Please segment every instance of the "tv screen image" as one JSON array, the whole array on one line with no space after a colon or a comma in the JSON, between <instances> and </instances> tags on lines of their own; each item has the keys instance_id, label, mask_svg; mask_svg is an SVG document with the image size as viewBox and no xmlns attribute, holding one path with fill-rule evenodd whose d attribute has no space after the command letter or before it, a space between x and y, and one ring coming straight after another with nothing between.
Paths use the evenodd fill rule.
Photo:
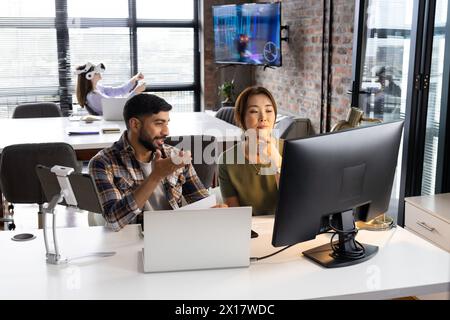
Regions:
<instances>
[{"instance_id":1,"label":"tv screen image","mask_svg":"<svg viewBox=\"0 0 450 320\"><path fill-rule=\"evenodd\" d=\"M219 63L281 66L281 4L278 2L274 3L262 3L231 5L213 6L214 41L215 43L215 62Z\"/></svg>"}]
</instances>

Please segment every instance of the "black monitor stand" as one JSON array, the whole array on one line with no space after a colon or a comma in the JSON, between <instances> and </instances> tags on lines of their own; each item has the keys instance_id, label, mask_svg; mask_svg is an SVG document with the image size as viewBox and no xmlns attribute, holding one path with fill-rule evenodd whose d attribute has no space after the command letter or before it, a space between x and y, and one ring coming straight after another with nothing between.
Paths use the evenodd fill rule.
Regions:
<instances>
[{"instance_id":1,"label":"black monitor stand","mask_svg":"<svg viewBox=\"0 0 450 320\"><path fill-rule=\"evenodd\" d=\"M317 263L325 267L330 268L344 267L360 263L369 259L377 253L379 247L371 245L358 243L355 239L357 232L354 221L353 211L345 211L345 212L334 214L330 220L330 227L338 236L338 240L303 252L303 255Z\"/></svg>"}]
</instances>

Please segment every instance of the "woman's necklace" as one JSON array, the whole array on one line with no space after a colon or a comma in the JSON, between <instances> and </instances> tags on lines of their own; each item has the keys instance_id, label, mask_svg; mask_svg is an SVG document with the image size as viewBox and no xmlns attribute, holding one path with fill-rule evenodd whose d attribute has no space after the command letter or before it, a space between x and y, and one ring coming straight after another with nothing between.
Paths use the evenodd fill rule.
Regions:
<instances>
[{"instance_id":1,"label":"woman's necklace","mask_svg":"<svg viewBox=\"0 0 450 320\"><path fill-rule=\"evenodd\" d=\"M246 153L246 149L244 144L243 149L243 151L246 159L248 160L251 165L255 170L257 175L261 175L261 167L258 168L254 163L250 161L248 154Z\"/></svg>"},{"instance_id":2,"label":"woman's necklace","mask_svg":"<svg viewBox=\"0 0 450 320\"><path fill-rule=\"evenodd\" d=\"M251 164L255 170L257 175L260 175L261 173L261 168L257 168L257 166L255 164L251 163Z\"/></svg>"}]
</instances>

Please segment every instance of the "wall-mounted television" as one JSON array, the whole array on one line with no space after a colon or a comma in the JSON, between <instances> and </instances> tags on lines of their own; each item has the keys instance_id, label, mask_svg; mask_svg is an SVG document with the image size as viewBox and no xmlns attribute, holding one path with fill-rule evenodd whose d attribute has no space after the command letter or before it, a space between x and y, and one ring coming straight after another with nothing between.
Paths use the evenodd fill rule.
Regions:
<instances>
[{"instance_id":1,"label":"wall-mounted television","mask_svg":"<svg viewBox=\"0 0 450 320\"><path fill-rule=\"evenodd\" d=\"M215 62L227 64L243 64L273 66L281 66L282 62L281 51L281 2L275 2L273 3L256 3L213 6L213 18L215 50Z\"/></svg>"}]
</instances>

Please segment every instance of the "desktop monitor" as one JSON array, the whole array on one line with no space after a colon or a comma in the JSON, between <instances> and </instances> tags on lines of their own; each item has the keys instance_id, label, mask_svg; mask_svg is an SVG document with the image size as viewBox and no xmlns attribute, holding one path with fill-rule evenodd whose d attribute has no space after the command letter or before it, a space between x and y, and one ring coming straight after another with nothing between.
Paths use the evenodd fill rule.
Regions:
<instances>
[{"instance_id":1,"label":"desktop monitor","mask_svg":"<svg viewBox=\"0 0 450 320\"><path fill-rule=\"evenodd\" d=\"M320 233L333 232L333 237L328 244L302 252L306 257L326 267L339 267L357 264L370 258L377 253L378 247L359 243L355 239L356 232L355 220L368 221L388 210L403 126L403 121L375 125L302 139L286 141L284 145L283 160L279 185L279 199L275 217L272 243L275 247L291 245L313 239ZM333 242L336 234L339 240Z\"/></svg>"}]
</instances>

